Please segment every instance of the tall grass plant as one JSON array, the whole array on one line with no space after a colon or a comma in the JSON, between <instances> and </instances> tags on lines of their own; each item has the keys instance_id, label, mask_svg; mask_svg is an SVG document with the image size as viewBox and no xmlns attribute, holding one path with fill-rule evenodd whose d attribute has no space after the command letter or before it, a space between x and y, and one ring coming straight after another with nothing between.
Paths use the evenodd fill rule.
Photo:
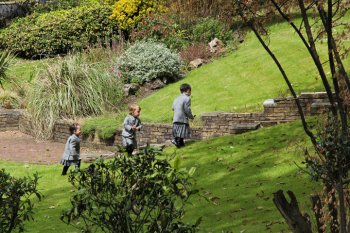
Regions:
<instances>
[{"instance_id":1,"label":"tall grass plant","mask_svg":"<svg viewBox=\"0 0 350 233\"><path fill-rule=\"evenodd\" d=\"M15 57L11 52L7 51L4 51L0 52L0 85L3 90L3 85L4 83L9 81L9 78L8 73L11 65L14 64L14 59Z\"/></svg>"},{"instance_id":2,"label":"tall grass plant","mask_svg":"<svg viewBox=\"0 0 350 233\"><path fill-rule=\"evenodd\" d=\"M84 53L83 54L70 55L64 58L58 59L56 63L52 64L46 64L45 68L38 72L28 103L28 112L36 129L36 136L46 138L51 136L52 129L56 120L62 118L68 118L75 119L79 117L94 115L98 115L113 108L123 96L123 90L120 82L115 77L112 72L105 70L101 64L97 63L92 64L87 62L87 57Z\"/></svg>"}]
</instances>

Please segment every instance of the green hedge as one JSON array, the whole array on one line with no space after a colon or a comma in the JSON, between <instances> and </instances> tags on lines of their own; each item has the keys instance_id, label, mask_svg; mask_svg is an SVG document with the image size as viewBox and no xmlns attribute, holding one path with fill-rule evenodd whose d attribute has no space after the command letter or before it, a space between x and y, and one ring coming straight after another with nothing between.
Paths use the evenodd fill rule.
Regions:
<instances>
[{"instance_id":1,"label":"green hedge","mask_svg":"<svg viewBox=\"0 0 350 233\"><path fill-rule=\"evenodd\" d=\"M14 23L0 33L0 49L8 49L18 54L19 56L31 58L36 56L60 54L64 54L71 50L80 50L96 43L107 43L117 35L117 28L115 22L109 19L112 12L111 7L100 5L94 6L86 6L78 7L67 10L62 10L41 14L34 14L24 18L19 19Z\"/></svg>"}]
</instances>

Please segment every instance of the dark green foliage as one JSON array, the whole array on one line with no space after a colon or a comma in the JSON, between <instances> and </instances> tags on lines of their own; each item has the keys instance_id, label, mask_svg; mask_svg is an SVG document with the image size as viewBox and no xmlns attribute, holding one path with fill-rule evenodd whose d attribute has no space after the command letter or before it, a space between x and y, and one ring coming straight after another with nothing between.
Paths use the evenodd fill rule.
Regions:
<instances>
[{"instance_id":1,"label":"dark green foliage","mask_svg":"<svg viewBox=\"0 0 350 233\"><path fill-rule=\"evenodd\" d=\"M159 159L155 157L161 153L154 148L146 148L142 154L130 157L125 155L117 155L114 160L106 162L101 159L97 160L86 169L76 171L70 174L69 180L78 190L71 200L72 208L62 214L61 220L71 224L73 219L80 219L84 225L75 225L85 232L94 232L99 229L105 232L194 232L199 222L194 225L189 225L180 221L184 213L184 206L191 195L198 191L192 189L190 178L194 171L178 170L170 166L169 159ZM174 167L178 167L178 162L175 162Z\"/></svg>"},{"instance_id":2,"label":"dark green foliage","mask_svg":"<svg viewBox=\"0 0 350 233\"><path fill-rule=\"evenodd\" d=\"M154 39L163 43L167 45L168 48L175 49L180 49L184 47L190 43L188 31L182 27L176 20L176 16L169 14L151 14L139 22L137 26L131 33L131 37L133 41L142 40L148 38Z\"/></svg>"},{"instance_id":3,"label":"dark green foliage","mask_svg":"<svg viewBox=\"0 0 350 233\"><path fill-rule=\"evenodd\" d=\"M232 39L232 31L227 28L227 26L218 20L215 19L210 17L206 17L208 18L203 18L199 23L194 26L193 31L193 37L195 41L205 42L209 42L215 38L215 37L223 41L227 41Z\"/></svg>"},{"instance_id":4,"label":"dark green foliage","mask_svg":"<svg viewBox=\"0 0 350 233\"><path fill-rule=\"evenodd\" d=\"M3 233L7 232L8 233L18 229L19 233L24 231L24 222L27 221L33 220L33 204L31 198L34 194L40 200L42 195L38 191L37 187L39 178L37 174L34 174L33 177L15 178L6 173L4 169L0 169L0 232Z\"/></svg>"},{"instance_id":5,"label":"dark green foliage","mask_svg":"<svg viewBox=\"0 0 350 233\"><path fill-rule=\"evenodd\" d=\"M305 163L309 169L311 177L316 180L320 179L327 182L331 183L335 180L343 179L347 179L350 166L350 140L349 136L343 133L338 119L333 116L329 114L328 117L321 122L318 130L317 139L317 147L318 149L314 155L307 153L306 159ZM343 177L339 176L341 173Z\"/></svg>"},{"instance_id":6,"label":"dark green foliage","mask_svg":"<svg viewBox=\"0 0 350 233\"><path fill-rule=\"evenodd\" d=\"M109 6L102 6L97 4L96 6L86 6L78 7L67 10L60 10L42 14L35 13L28 17L19 19L1 32L0 37L0 48L8 49L23 57L38 57L56 54L64 54L71 50L80 50L92 45L100 43L108 45L118 32L115 23L108 18L112 12Z\"/></svg>"}]
</instances>

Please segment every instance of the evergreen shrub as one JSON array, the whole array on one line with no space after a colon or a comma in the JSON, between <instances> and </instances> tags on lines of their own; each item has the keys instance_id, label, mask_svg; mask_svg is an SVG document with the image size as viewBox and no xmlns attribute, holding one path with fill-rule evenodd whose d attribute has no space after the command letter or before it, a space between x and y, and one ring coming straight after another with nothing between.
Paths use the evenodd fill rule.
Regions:
<instances>
[{"instance_id":1,"label":"evergreen shrub","mask_svg":"<svg viewBox=\"0 0 350 233\"><path fill-rule=\"evenodd\" d=\"M131 39L134 41L141 40L145 38L148 38L156 40L166 44L168 48L179 50L185 47L189 44L189 33L186 29L182 28L180 24L176 21L176 17L170 12L159 14L160 13L155 14L149 14L148 17L139 22L136 28L133 29L131 33Z\"/></svg>"},{"instance_id":2,"label":"evergreen shrub","mask_svg":"<svg viewBox=\"0 0 350 233\"><path fill-rule=\"evenodd\" d=\"M231 40L232 40L233 35L231 31L225 24L216 19L210 17L206 17L199 21L194 27L192 32L193 34L193 38L195 41L208 43L209 42L215 38L215 37L225 42Z\"/></svg>"},{"instance_id":3,"label":"evergreen shrub","mask_svg":"<svg viewBox=\"0 0 350 233\"><path fill-rule=\"evenodd\" d=\"M35 195L41 201L42 195L38 190L38 182L39 178L38 174L33 174L33 177L29 176L21 178L12 177L11 175L7 173L4 169L0 169L0 226L0 232L24 232L24 223L27 221L34 220L34 214L33 207L34 209L33 198Z\"/></svg>"},{"instance_id":4,"label":"evergreen shrub","mask_svg":"<svg viewBox=\"0 0 350 233\"><path fill-rule=\"evenodd\" d=\"M111 14L111 8L107 6L97 5L95 6L86 6L78 7L66 10L60 10L42 14L35 13L27 17L18 19L18 20L0 33L0 48L4 49L8 49L20 56L30 58L38 56L58 54L65 54L69 51L74 50L79 50L98 43L108 43L114 38L117 33L117 29L116 25L112 20L108 18Z\"/></svg>"},{"instance_id":5,"label":"evergreen shrub","mask_svg":"<svg viewBox=\"0 0 350 233\"><path fill-rule=\"evenodd\" d=\"M70 209L62 213L61 219L71 225L75 219L82 223L76 226L83 232L118 232L122 233L133 232L164 232L192 233L196 232L201 219L194 224L188 224L183 221L186 205L192 195L199 192L193 188L193 175L195 171L194 167L188 170L179 166L180 160L177 156L174 161L160 156L161 152L154 148L148 147L137 156L130 156L119 154L112 160L106 161L98 159L86 169L76 170L70 174L69 181L77 190L72 196Z\"/></svg>"},{"instance_id":6,"label":"evergreen shrub","mask_svg":"<svg viewBox=\"0 0 350 233\"><path fill-rule=\"evenodd\" d=\"M180 73L181 62L180 57L165 46L164 44L150 41L139 41L134 44L127 49L123 55L117 58L117 67L118 75L127 83L142 83L156 79L161 79L165 82L176 80Z\"/></svg>"}]
</instances>

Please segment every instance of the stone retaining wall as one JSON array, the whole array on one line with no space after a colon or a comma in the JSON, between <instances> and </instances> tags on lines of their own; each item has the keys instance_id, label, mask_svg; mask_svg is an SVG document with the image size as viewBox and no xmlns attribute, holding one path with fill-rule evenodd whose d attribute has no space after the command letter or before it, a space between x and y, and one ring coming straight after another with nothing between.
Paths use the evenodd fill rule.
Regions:
<instances>
[{"instance_id":1,"label":"stone retaining wall","mask_svg":"<svg viewBox=\"0 0 350 233\"><path fill-rule=\"evenodd\" d=\"M292 97L285 98L278 98L266 100L263 104L264 108L263 112L255 113L206 113L201 116L204 125L202 131L202 138L208 138L240 133L259 128L261 126L269 126L300 119L297 107ZM328 109L329 105L327 94L323 92L317 92L315 93L301 93L299 100L304 112L308 116L324 113Z\"/></svg>"},{"instance_id":2,"label":"stone retaining wall","mask_svg":"<svg viewBox=\"0 0 350 233\"><path fill-rule=\"evenodd\" d=\"M198 128L192 128L192 139L199 140L228 135L237 134L257 129L262 126L265 127L282 123L296 120L300 118L293 98L289 97L285 98L277 98L264 101L264 108L263 112L253 113L228 113L224 112L208 113L204 113L201 117L204 126ZM145 123L142 130L138 134L138 145L153 144L160 144L171 141L172 136L172 128L171 124L153 124ZM317 93L302 93L299 97L301 105L306 115L313 115L322 113L326 111L329 105L326 93L321 92ZM83 140L87 144L91 143L98 146L121 145L121 130L118 130L113 138L106 140L99 139L97 135L93 134ZM68 136L67 130L69 125L61 122L56 125L55 130L54 139L59 141L64 142Z\"/></svg>"},{"instance_id":3,"label":"stone retaining wall","mask_svg":"<svg viewBox=\"0 0 350 233\"><path fill-rule=\"evenodd\" d=\"M0 18L5 19L9 18L13 18L17 16L24 15L25 13L25 7L22 6L24 5L19 3L13 2L1 2L0 0Z\"/></svg>"},{"instance_id":4,"label":"stone retaining wall","mask_svg":"<svg viewBox=\"0 0 350 233\"><path fill-rule=\"evenodd\" d=\"M227 113L223 112L209 113L204 113L201 117L204 126L198 128L192 128L192 139L198 140L227 135L236 134L258 129L260 127L264 127L292 121L299 119L299 114L293 98L289 97L285 98L278 98L266 100L263 104L264 108L263 112L251 113ZM172 133L172 128L171 124L151 124L145 123L142 130L138 134L138 145L151 144L161 144L170 141ZM301 105L306 115L313 115L323 113L328 109L329 105L326 93L321 92L317 93L302 93L299 97ZM29 134L34 131L29 120L23 117L19 120L19 113L14 110L14 114L9 114L10 110L8 110L8 114L0 114L0 127L0 131L8 130L12 129L15 130L19 128L22 132ZM82 139L84 144L99 147L117 145L121 145L121 130L117 130L114 137L106 140L102 140L94 133ZM60 121L55 124L53 135L53 140L65 143L69 135L68 127L72 122Z\"/></svg>"},{"instance_id":5,"label":"stone retaining wall","mask_svg":"<svg viewBox=\"0 0 350 233\"><path fill-rule=\"evenodd\" d=\"M12 131L19 130L19 123L22 113L23 113L22 110L12 110L0 109L0 132L5 131Z\"/></svg>"}]
</instances>

